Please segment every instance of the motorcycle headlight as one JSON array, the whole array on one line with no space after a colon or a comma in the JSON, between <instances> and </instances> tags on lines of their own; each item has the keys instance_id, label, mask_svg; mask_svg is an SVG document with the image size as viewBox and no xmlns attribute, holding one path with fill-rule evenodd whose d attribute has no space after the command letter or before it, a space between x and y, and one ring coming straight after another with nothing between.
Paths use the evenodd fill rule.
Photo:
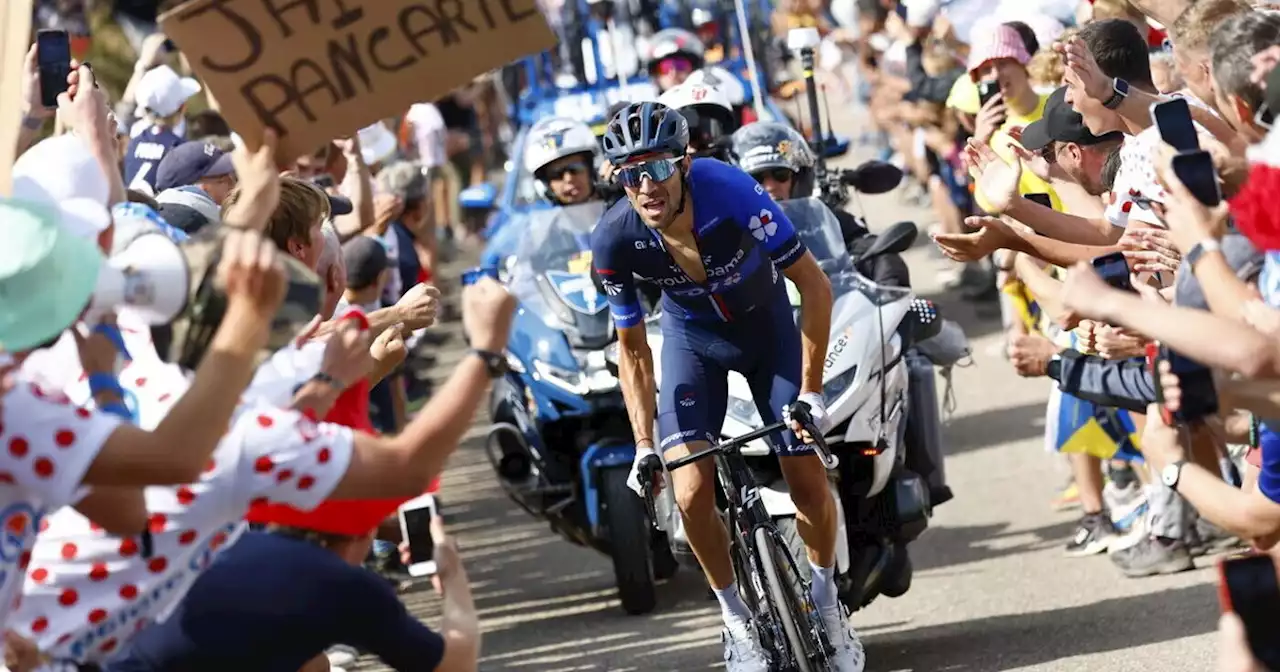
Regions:
<instances>
[{"instance_id":1,"label":"motorcycle headlight","mask_svg":"<svg viewBox=\"0 0 1280 672\"><path fill-rule=\"evenodd\" d=\"M824 403L829 406L833 404L852 384L856 374L857 367L855 366L840 374L825 383L823 389L823 393Z\"/></svg>"},{"instance_id":2,"label":"motorcycle headlight","mask_svg":"<svg viewBox=\"0 0 1280 672\"><path fill-rule=\"evenodd\" d=\"M726 411L726 415L738 422L743 424L749 427L756 428L763 426L757 407L753 401L730 396L728 400Z\"/></svg>"},{"instance_id":3,"label":"motorcycle headlight","mask_svg":"<svg viewBox=\"0 0 1280 672\"><path fill-rule=\"evenodd\" d=\"M541 360L533 360L535 372L538 377L562 388L574 394L585 394L587 390L586 378L580 370L569 370L549 364Z\"/></svg>"}]
</instances>

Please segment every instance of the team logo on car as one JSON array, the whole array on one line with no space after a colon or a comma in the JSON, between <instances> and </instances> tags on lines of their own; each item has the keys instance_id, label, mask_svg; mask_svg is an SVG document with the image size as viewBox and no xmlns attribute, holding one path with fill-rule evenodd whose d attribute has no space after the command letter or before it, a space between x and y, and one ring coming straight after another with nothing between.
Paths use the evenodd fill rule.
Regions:
<instances>
[{"instance_id":1,"label":"team logo on car","mask_svg":"<svg viewBox=\"0 0 1280 672\"><path fill-rule=\"evenodd\" d=\"M595 315L606 307L607 301L597 290L589 275L581 273L572 273L561 271L548 271L545 275L559 297L568 307L578 312L590 315Z\"/></svg>"},{"instance_id":2,"label":"team logo on car","mask_svg":"<svg viewBox=\"0 0 1280 672\"><path fill-rule=\"evenodd\" d=\"M757 240L764 241L776 234L778 226L771 212L763 208L758 216L753 216L750 221L749 228L752 234Z\"/></svg>"}]
</instances>

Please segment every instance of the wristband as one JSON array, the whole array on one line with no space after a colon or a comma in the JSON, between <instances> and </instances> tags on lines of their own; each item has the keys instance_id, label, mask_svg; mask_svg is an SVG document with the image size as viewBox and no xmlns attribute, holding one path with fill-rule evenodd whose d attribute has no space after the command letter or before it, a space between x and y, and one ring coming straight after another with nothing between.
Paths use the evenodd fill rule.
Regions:
<instances>
[{"instance_id":1,"label":"wristband","mask_svg":"<svg viewBox=\"0 0 1280 672\"><path fill-rule=\"evenodd\" d=\"M332 376L324 372L318 372L310 378L308 382L314 382L328 385L336 391L340 391L345 390L347 386Z\"/></svg>"},{"instance_id":2,"label":"wristband","mask_svg":"<svg viewBox=\"0 0 1280 672\"><path fill-rule=\"evenodd\" d=\"M99 410L105 413L117 416L127 420L132 420L132 414L125 404L118 402L113 402L99 406Z\"/></svg>"},{"instance_id":3,"label":"wristband","mask_svg":"<svg viewBox=\"0 0 1280 672\"><path fill-rule=\"evenodd\" d=\"M104 393L108 393L123 397L124 390L114 375L106 373L93 373L88 376L88 381L91 394L95 396Z\"/></svg>"},{"instance_id":4,"label":"wristband","mask_svg":"<svg viewBox=\"0 0 1280 672\"><path fill-rule=\"evenodd\" d=\"M121 332L117 326L108 324L99 324L93 327L92 333L101 334L111 341L121 355L127 360L132 360L125 343Z\"/></svg>"}]
</instances>

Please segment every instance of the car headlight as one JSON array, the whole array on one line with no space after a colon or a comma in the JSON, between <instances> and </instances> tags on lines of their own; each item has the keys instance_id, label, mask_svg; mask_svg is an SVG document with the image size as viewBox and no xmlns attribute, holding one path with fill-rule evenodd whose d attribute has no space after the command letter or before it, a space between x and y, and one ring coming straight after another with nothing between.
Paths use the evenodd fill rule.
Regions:
<instances>
[{"instance_id":1,"label":"car headlight","mask_svg":"<svg viewBox=\"0 0 1280 672\"><path fill-rule=\"evenodd\" d=\"M754 401L729 396L726 411L726 415L738 422L752 428L760 428L763 424Z\"/></svg>"},{"instance_id":2,"label":"car headlight","mask_svg":"<svg viewBox=\"0 0 1280 672\"><path fill-rule=\"evenodd\" d=\"M854 366L833 378L824 384L823 391L824 403L830 406L851 386L856 375L857 367Z\"/></svg>"}]
</instances>

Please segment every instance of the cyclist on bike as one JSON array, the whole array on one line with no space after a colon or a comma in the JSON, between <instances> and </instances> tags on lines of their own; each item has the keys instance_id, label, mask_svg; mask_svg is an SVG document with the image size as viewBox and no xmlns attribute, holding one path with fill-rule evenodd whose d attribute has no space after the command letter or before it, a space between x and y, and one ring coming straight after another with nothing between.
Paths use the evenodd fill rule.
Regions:
<instances>
[{"instance_id":1,"label":"cyclist on bike","mask_svg":"<svg viewBox=\"0 0 1280 672\"><path fill-rule=\"evenodd\" d=\"M713 158L728 162L731 158L730 152L731 136L738 126L733 107L725 93L717 87L686 82L663 93L658 102L670 108L678 110L686 119L690 128L690 146L691 156Z\"/></svg>"},{"instance_id":2,"label":"cyclist on bike","mask_svg":"<svg viewBox=\"0 0 1280 672\"><path fill-rule=\"evenodd\" d=\"M572 206L602 198L594 182L596 171L594 164L599 148L598 141L589 127L580 122L564 117L552 117L537 122L530 130L524 145L524 161L526 172L533 177L539 195L556 206ZM507 257L514 254L524 228L518 224L504 226L487 245L481 260L481 266L496 267Z\"/></svg>"},{"instance_id":3,"label":"cyclist on bike","mask_svg":"<svg viewBox=\"0 0 1280 672\"><path fill-rule=\"evenodd\" d=\"M732 149L739 166L757 180L769 195L777 201L815 196L815 177L816 155L799 132L787 124L772 122L757 122L744 126L733 134ZM855 265L860 273L878 284L901 287L910 287L909 268L898 254L885 254ZM832 211L840 223L843 240L851 253L856 259L876 238L852 214L841 209Z\"/></svg>"},{"instance_id":4,"label":"cyclist on bike","mask_svg":"<svg viewBox=\"0 0 1280 672\"><path fill-rule=\"evenodd\" d=\"M728 370L739 371L747 378L764 425L778 421L789 403L807 404L820 431L828 428L822 392L822 365L828 342L832 293L828 279L796 235L791 223L757 183L736 167L717 161L687 157L689 131L685 117L657 102L632 103L613 117L603 137L604 151L628 197L605 213L592 235L593 263L601 278L618 331L621 384L638 449L629 484L640 493L641 466L652 463L655 445L673 459L718 443L726 411ZM835 650L833 670L860 672L865 664L862 646L837 598L834 573L837 514L824 468L797 423L771 437L798 511L798 526L812 564L812 592ZM766 670L769 664L752 628L752 615L739 593L727 537L715 500L715 471L711 461L700 461L670 475L689 541L722 607L726 666L733 672ZM662 288L662 389L656 396L653 360L638 299L636 276ZM797 329L781 275L795 283L803 301L801 327Z\"/></svg>"}]
</instances>

